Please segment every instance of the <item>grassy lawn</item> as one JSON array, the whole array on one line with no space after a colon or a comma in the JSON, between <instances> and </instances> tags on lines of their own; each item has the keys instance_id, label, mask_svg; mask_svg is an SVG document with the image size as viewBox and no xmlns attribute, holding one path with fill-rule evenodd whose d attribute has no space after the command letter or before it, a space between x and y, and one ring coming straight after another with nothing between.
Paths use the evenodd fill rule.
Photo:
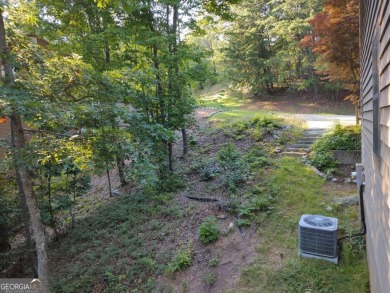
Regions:
<instances>
[{"instance_id":1,"label":"grassy lawn","mask_svg":"<svg viewBox=\"0 0 390 293\"><path fill-rule=\"evenodd\" d=\"M294 158L285 157L278 160L273 170L266 175L260 176L271 186L279 191L275 211L267 217L261 217L257 219L260 223L258 231L262 239L257 248L257 258L252 265L245 268L242 272L239 286L230 292L332 292L369 292L368 272L363 241L362 237L344 242L338 265L321 260L313 259L298 258L298 222L302 214L320 214L326 216L339 218L339 232L348 234L359 231L358 210L357 206L342 208L333 206L332 201L333 197L329 192L329 184L317 176L307 167ZM326 209L329 205L333 209Z\"/></svg>"}]
</instances>

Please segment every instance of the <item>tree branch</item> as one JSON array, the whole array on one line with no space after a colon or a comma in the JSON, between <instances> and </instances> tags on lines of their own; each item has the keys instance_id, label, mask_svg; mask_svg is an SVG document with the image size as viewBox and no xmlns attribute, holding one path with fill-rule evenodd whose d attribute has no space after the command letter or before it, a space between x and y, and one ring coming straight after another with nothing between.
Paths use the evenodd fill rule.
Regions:
<instances>
[{"instance_id":1,"label":"tree branch","mask_svg":"<svg viewBox=\"0 0 390 293\"><path fill-rule=\"evenodd\" d=\"M23 129L24 132L28 132L41 133L51 134L56 136L67 137L69 138L73 136L71 135L62 134L50 131L45 130L41 130L27 129Z\"/></svg>"}]
</instances>

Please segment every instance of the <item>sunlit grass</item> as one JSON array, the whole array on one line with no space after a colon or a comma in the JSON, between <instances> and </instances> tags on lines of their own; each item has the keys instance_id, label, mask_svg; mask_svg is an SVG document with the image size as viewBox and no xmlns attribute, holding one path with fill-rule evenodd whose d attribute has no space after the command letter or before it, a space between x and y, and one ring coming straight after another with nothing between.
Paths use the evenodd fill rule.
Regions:
<instances>
[{"instance_id":1,"label":"sunlit grass","mask_svg":"<svg viewBox=\"0 0 390 293\"><path fill-rule=\"evenodd\" d=\"M270 113L266 111L261 111L241 110L231 110L233 111L228 111L220 112L215 114L211 117L211 121L222 122L233 122L245 120L248 120L252 118L256 115L261 114L266 115Z\"/></svg>"},{"instance_id":2,"label":"sunlit grass","mask_svg":"<svg viewBox=\"0 0 390 293\"><path fill-rule=\"evenodd\" d=\"M197 99L198 105L203 107L224 108L229 110L233 110L243 106L247 105L250 101L244 94L238 91L232 90L219 86L214 86L203 90L197 95Z\"/></svg>"}]
</instances>

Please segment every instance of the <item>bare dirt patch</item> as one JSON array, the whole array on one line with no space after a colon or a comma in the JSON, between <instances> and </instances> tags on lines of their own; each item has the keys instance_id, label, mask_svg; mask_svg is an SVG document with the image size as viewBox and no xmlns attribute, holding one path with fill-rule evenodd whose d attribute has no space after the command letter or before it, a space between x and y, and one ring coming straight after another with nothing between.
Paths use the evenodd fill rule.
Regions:
<instances>
[{"instance_id":1,"label":"bare dirt patch","mask_svg":"<svg viewBox=\"0 0 390 293\"><path fill-rule=\"evenodd\" d=\"M188 292L192 293L209 292L223 292L237 285L242 269L254 261L256 255L255 248L260 241L260 237L256 233L257 227L253 225L239 229L236 225L236 215L227 213L222 204L229 198L228 191L219 178L208 181L202 179L198 170L192 170L191 165L197 160L211 160L216 157L221 147L232 140L222 133L207 134L208 119L217 110L209 109L197 109L195 117L197 124L189 130L189 134L196 138L197 146L191 149L187 157L182 159L178 167L186 176L186 188L174 195L173 202L180 206L180 210L187 211L185 220L180 222L175 235L174 243L169 243L168 238L161 246L169 245L172 249L177 250L184 245L190 245L192 252L192 262L190 267L181 271L162 275L157 280L161 288L169 288L176 292ZM222 236L214 243L206 245L201 243L198 238L198 229L202 221L209 216L217 217L217 223ZM254 141L244 140L235 143L240 152L245 153L252 145ZM189 199L188 196L218 199L220 202L201 202ZM181 149L179 140L175 146L176 156L180 156Z\"/></svg>"}]
</instances>

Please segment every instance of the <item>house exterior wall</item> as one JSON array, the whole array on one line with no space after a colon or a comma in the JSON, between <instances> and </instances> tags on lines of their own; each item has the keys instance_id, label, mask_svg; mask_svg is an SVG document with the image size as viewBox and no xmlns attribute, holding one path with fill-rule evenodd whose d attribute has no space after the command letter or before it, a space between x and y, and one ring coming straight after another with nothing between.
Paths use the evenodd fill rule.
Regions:
<instances>
[{"instance_id":1,"label":"house exterior wall","mask_svg":"<svg viewBox=\"0 0 390 293\"><path fill-rule=\"evenodd\" d=\"M390 65L390 0L360 0L360 42L361 64L361 85L360 90L362 126L362 160L365 176L365 190L364 197L367 231L367 249L370 277L371 292L390 292Z\"/></svg>"}]
</instances>

